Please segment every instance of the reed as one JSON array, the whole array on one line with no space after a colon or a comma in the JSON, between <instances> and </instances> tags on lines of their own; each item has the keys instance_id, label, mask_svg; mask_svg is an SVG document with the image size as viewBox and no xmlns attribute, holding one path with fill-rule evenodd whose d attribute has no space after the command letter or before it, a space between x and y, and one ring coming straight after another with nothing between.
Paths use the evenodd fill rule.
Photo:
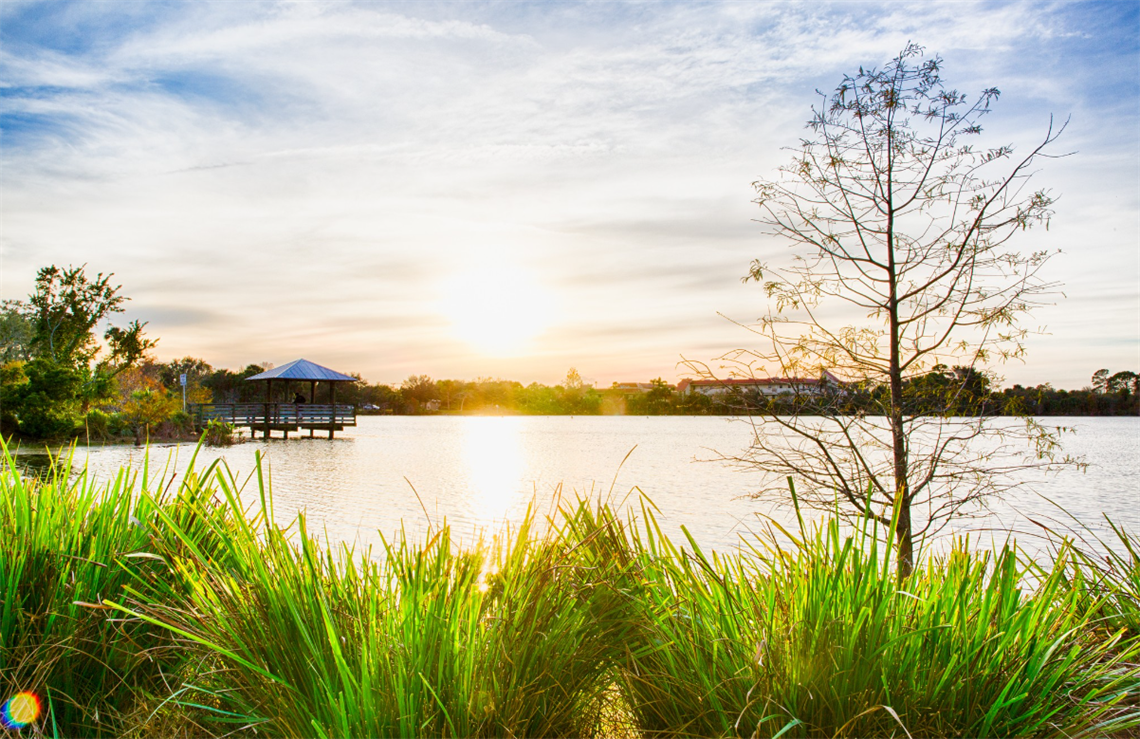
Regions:
<instances>
[{"instance_id":1,"label":"reed","mask_svg":"<svg viewBox=\"0 0 1140 739\"><path fill-rule=\"evenodd\" d=\"M1102 625L1107 630L1124 629L1133 636L1140 636L1140 536L1107 519L1112 535L1108 541L1078 520L1075 534L1057 536L1054 532L1053 542L1063 542L1072 550L1069 572L1072 582L1071 587L1085 595L1088 607L1102 618Z\"/></svg>"},{"instance_id":2,"label":"reed","mask_svg":"<svg viewBox=\"0 0 1140 739\"><path fill-rule=\"evenodd\" d=\"M1126 628L1131 635L1140 637L1140 535L1126 531L1122 526L1108 521L1119 546L1107 547L1109 554L1103 559L1104 565L1097 568L1100 579L1098 593L1105 599L1105 610L1109 618L1109 628ZM1086 561L1090 562L1095 558L1089 557Z\"/></svg>"},{"instance_id":3,"label":"reed","mask_svg":"<svg viewBox=\"0 0 1140 739\"><path fill-rule=\"evenodd\" d=\"M667 735L812 736L1101 736L1136 728L1140 643L1123 629L1105 630L1079 589L1070 588L1071 549L1044 576L1012 547L978 554L963 539L945 556L931 559L900 587L889 565L891 553L872 523L844 535L835 519L793 533L780 530L757 538L746 552L726 557L706 557L691 539L689 551L673 547L649 518L642 534L631 541L643 564L640 595L649 652L626 663L622 682L643 729Z\"/></svg>"},{"instance_id":4,"label":"reed","mask_svg":"<svg viewBox=\"0 0 1140 739\"><path fill-rule=\"evenodd\" d=\"M651 503L643 499L635 515L601 503L566 501L545 518L530 510L520 525L463 547L444 524L417 541L400 532L376 551L327 546L300 515L284 529L276 524L268 480L256 469L258 501L247 507L242 485L223 464L184 475L177 488L159 488L146 466L98 484L63 458L43 477L23 478L5 448L0 487L0 680L5 691L33 689L51 702L40 732L65 736L136 735L328 737L355 736L1124 736L1140 727L1140 638L1135 629L1136 539L1120 528L1116 560L1100 561L1060 538L1052 565L1038 565L1011 545L980 553L963 539L898 584L888 538L869 521L851 531L830 520L792 532L772 526L731 554L704 553L690 537L680 544L663 535Z\"/></svg>"},{"instance_id":5,"label":"reed","mask_svg":"<svg viewBox=\"0 0 1140 739\"><path fill-rule=\"evenodd\" d=\"M1082 521L1051 500L1043 498L1044 502L1057 510L1053 515L1037 516L1031 521L1041 530L1044 548L1054 564L1051 568L1038 568L1037 576L1044 579L1061 564L1068 579L1067 588L1083 597L1081 604L1088 612L1096 615L1099 628L1106 633L1122 629L1132 637L1140 637L1140 535L1129 531L1105 516L1109 534Z\"/></svg>"},{"instance_id":6,"label":"reed","mask_svg":"<svg viewBox=\"0 0 1140 739\"><path fill-rule=\"evenodd\" d=\"M134 619L122 619L109 603L129 586L155 603L183 598L185 583L171 581L163 554L170 542L153 520L157 509L182 521L186 534L206 547L204 521L212 518L210 531L223 528L218 509L201 500L205 493L192 476L176 490L144 494L150 485L149 468L121 470L115 478L100 484L84 471L74 469L71 455L58 457L45 475L28 479L21 475L8 448L0 441L4 461L0 471L0 691L6 696L21 690L34 690L48 702L52 730L67 736L122 736L138 724L138 713L147 703L165 697L192 655L173 640L169 631Z\"/></svg>"},{"instance_id":7,"label":"reed","mask_svg":"<svg viewBox=\"0 0 1140 739\"><path fill-rule=\"evenodd\" d=\"M583 563L584 517L569 513L536 536L531 513L516 530L466 549L457 547L447 526L434 531L425 543L414 543L402 534L374 559L372 553L322 547L300 515L292 532L271 525L266 502L263 512L224 538L226 569L197 554L180 522L159 512L167 529L184 542L185 555L174 566L191 585L185 603L149 603L145 591L132 592L122 608L146 623L164 627L217 656L224 683L225 710L271 736L588 736L594 731L629 622L620 616L626 601L611 589L613 566ZM236 513L238 502L228 485L222 488Z\"/></svg>"}]
</instances>

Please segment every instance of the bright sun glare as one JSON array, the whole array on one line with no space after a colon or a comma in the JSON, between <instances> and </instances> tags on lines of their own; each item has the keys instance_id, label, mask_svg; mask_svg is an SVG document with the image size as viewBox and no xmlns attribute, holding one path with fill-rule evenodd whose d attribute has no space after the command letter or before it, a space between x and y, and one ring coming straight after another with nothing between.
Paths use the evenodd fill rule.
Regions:
<instances>
[{"instance_id":1,"label":"bright sun glare","mask_svg":"<svg viewBox=\"0 0 1140 739\"><path fill-rule=\"evenodd\" d=\"M528 342L543 332L549 324L551 308L550 296L541 286L533 275L514 267L489 267L465 272L451 279L444 287L442 306L443 312L451 321L458 337L481 353L498 356L517 354L526 348Z\"/></svg>"}]
</instances>

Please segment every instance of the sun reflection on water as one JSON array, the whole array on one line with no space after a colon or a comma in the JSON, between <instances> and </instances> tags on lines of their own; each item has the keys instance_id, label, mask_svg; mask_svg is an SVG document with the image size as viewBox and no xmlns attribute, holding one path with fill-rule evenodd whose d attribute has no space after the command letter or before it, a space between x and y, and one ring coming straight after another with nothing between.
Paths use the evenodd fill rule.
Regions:
<instances>
[{"instance_id":1,"label":"sun reflection on water","mask_svg":"<svg viewBox=\"0 0 1140 739\"><path fill-rule=\"evenodd\" d=\"M520 488L525 466L521 445L521 424L515 418L491 417L467 418L462 447L470 494L469 503L472 517L482 526L492 531L509 518L513 507L522 501L525 492Z\"/></svg>"}]
</instances>

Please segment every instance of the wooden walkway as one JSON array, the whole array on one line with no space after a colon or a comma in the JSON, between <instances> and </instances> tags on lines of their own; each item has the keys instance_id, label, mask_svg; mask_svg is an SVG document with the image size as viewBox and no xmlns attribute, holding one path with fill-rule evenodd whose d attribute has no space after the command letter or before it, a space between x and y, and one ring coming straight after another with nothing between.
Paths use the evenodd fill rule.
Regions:
<instances>
[{"instance_id":1,"label":"wooden walkway","mask_svg":"<svg viewBox=\"0 0 1140 739\"><path fill-rule=\"evenodd\" d=\"M210 421L219 420L237 427L249 427L254 438L259 430L269 439L271 431L281 431L287 439L290 431L308 430L311 438L315 431L327 431L330 439L346 426L356 426L356 406L351 404L283 403L262 403L228 403L190 404L187 409L198 429L204 428Z\"/></svg>"}]
</instances>

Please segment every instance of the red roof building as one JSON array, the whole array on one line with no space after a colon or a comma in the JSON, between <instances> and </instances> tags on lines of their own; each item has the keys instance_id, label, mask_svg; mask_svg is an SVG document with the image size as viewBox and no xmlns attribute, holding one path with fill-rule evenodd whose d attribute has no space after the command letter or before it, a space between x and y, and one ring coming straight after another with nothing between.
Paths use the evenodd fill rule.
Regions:
<instances>
[{"instance_id":1,"label":"red roof building","mask_svg":"<svg viewBox=\"0 0 1140 739\"><path fill-rule=\"evenodd\" d=\"M677 391L682 394L695 393L710 396L731 392L735 390L744 391L754 390L765 396L794 395L822 395L827 387L838 388L844 384L826 369L819 378L745 378L723 379L684 379L677 386Z\"/></svg>"}]
</instances>

